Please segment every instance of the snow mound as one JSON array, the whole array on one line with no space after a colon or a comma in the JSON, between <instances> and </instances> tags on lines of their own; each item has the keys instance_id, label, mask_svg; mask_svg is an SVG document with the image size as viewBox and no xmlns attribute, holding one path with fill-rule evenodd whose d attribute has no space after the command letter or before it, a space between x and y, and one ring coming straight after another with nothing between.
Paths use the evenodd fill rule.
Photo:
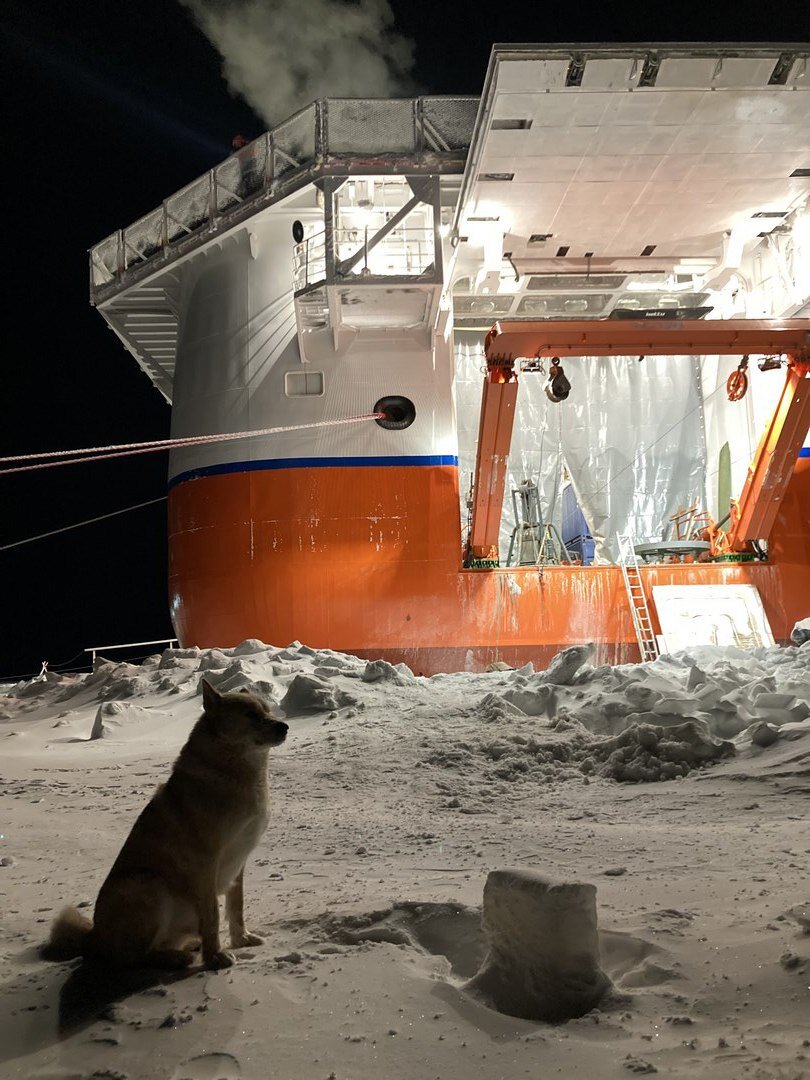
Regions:
<instances>
[{"instance_id":1,"label":"snow mound","mask_svg":"<svg viewBox=\"0 0 810 1080\"><path fill-rule=\"evenodd\" d=\"M313 675L298 674L294 676L285 695L279 705L287 716L294 716L323 711L331 711L348 706L357 704L357 698Z\"/></svg>"},{"instance_id":2,"label":"snow mound","mask_svg":"<svg viewBox=\"0 0 810 1080\"><path fill-rule=\"evenodd\" d=\"M526 713L520 707L509 700L508 694L502 696L492 693L486 695L478 705L476 711L481 720L486 724L500 723L525 717Z\"/></svg>"},{"instance_id":3,"label":"snow mound","mask_svg":"<svg viewBox=\"0 0 810 1080\"><path fill-rule=\"evenodd\" d=\"M594 744L586 762L593 762L593 769L601 776L621 781L656 781L686 776L693 768L733 755L735 751L733 744L715 739L709 734L708 726L697 721L691 720L673 727L659 727L648 724L634 725L616 737Z\"/></svg>"},{"instance_id":4,"label":"snow mound","mask_svg":"<svg viewBox=\"0 0 810 1080\"><path fill-rule=\"evenodd\" d=\"M262 653L275 654L279 651L271 646L264 643L257 639L247 639L229 651L234 656L255 656Z\"/></svg>"},{"instance_id":5,"label":"snow mound","mask_svg":"<svg viewBox=\"0 0 810 1080\"><path fill-rule=\"evenodd\" d=\"M220 692L229 692L237 690L247 690L254 693L272 703L278 701L274 685L266 679L257 679L252 670L241 660L233 660L222 670L205 668L201 665L199 670L203 673L197 682L196 693L202 695L202 683L203 679Z\"/></svg>"},{"instance_id":6,"label":"snow mound","mask_svg":"<svg viewBox=\"0 0 810 1080\"><path fill-rule=\"evenodd\" d=\"M571 647L563 650L554 657L545 672L541 673L546 682L562 685L570 685L579 670L586 661L590 659L595 650L594 644L589 643Z\"/></svg>"},{"instance_id":7,"label":"snow mound","mask_svg":"<svg viewBox=\"0 0 810 1080\"><path fill-rule=\"evenodd\" d=\"M197 670L201 672L217 670L225 668L231 663L231 659L223 650L212 649L205 652L200 659Z\"/></svg>"},{"instance_id":8,"label":"snow mound","mask_svg":"<svg viewBox=\"0 0 810 1080\"><path fill-rule=\"evenodd\" d=\"M532 723L532 718L524 717L521 724L517 710L510 714L493 694L479 705L478 715L490 725L498 723L497 733L475 738L444 739L425 754L424 761L460 775L483 772L490 781L543 783L593 775L622 782L661 781L686 776L694 769L736 754L734 744L713 738L706 722L691 720L670 726L636 722L616 736L604 739L596 736L574 717L560 714L551 722Z\"/></svg>"},{"instance_id":9,"label":"snow mound","mask_svg":"<svg viewBox=\"0 0 810 1080\"><path fill-rule=\"evenodd\" d=\"M188 666L196 666L201 656L201 652L197 647L185 649L165 649L159 665L161 669L170 669L184 666L184 662L190 662Z\"/></svg>"},{"instance_id":10,"label":"snow mound","mask_svg":"<svg viewBox=\"0 0 810 1080\"><path fill-rule=\"evenodd\" d=\"M529 685L523 684L513 689L507 690L502 696L503 701L511 704L524 714L532 716L555 715L557 698L554 688L550 685L534 683Z\"/></svg>"},{"instance_id":11,"label":"snow mound","mask_svg":"<svg viewBox=\"0 0 810 1080\"><path fill-rule=\"evenodd\" d=\"M91 674L51 674L2 688L0 719L25 717L29 736L38 722L43 743L54 741L53 726L70 728L63 734L85 741L92 725L100 736L112 723L97 715L100 704L118 702L167 711L172 739L182 734L194 711L202 677L222 691L244 689L258 694L289 716L310 716L355 707L364 710L358 729L373 725L392 737L397 761L456 774L450 796L457 796L460 813L479 813L512 783L542 784L593 777L622 782L646 782L681 778L697 767L718 762L737 751L746 769L783 775L806 775L805 750L795 742L810 734L810 649L800 647L756 649L706 648L665 656L649 664L590 667L592 645L573 646L556 655L546 671L534 672L531 666L488 673L455 673L417 679L406 665L364 659L295 642L283 649L250 639L231 649L168 649L140 665L98 659ZM425 722L419 726L419 739L399 742L400 725L414 710ZM19 740L19 753L33 753L34 740ZM130 738L119 728L115 741Z\"/></svg>"},{"instance_id":12,"label":"snow mound","mask_svg":"<svg viewBox=\"0 0 810 1080\"><path fill-rule=\"evenodd\" d=\"M123 706L117 702L109 702L99 706L95 716L90 735L90 740L94 740L102 738L109 734L109 726L105 726L105 718L120 714L123 710Z\"/></svg>"},{"instance_id":13,"label":"snow mound","mask_svg":"<svg viewBox=\"0 0 810 1080\"><path fill-rule=\"evenodd\" d=\"M415 678L412 671L403 663L393 665L383 660L367 661L367 663L360 677L362 681L367 683L380 682L391 682L401 686L413 682Z\"/></svg>"}]
</instances>

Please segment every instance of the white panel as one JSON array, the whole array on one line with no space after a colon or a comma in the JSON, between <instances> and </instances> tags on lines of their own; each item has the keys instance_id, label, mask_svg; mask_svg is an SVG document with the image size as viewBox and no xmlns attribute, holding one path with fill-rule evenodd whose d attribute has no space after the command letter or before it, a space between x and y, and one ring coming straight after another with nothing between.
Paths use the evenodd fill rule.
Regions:
<instances>
[{"instance_id":1,"label":"white panel","mask_svg":"<svg viewBox=\"0 0 810 1080\"><path fill-rule=\"evenodd\" d=\"M583 93L575 88L564 88L560 92L544 93L540 96L535 109L532 131L544 127L570 127L595 126L604 121L605 114L611 103L611 93L604 92Z\"/></svg>"},{"instance_id":2,"label":"white panel","mask_svg":"<svg viewBox=\"0 0 810 1080\"><path fill-rule=\"evenodd\" d=\"M793 65L786 81L786 85L797 89L806 90L810 90L810 65L806 57L801 59L797 59Z\"/></svg>"},{"instance_id":3,"label":"white panel","mask_svg":"<svg viewBox=\"0 0 810 1080\"><path fill-rule=\"evenodd\" d=\"M778 59L778 53L774 52L771 57L762 58L752 57L724 58L719 72L714 76L712 85L719 87L732 87L748 86L763 87L767 85Z\"/></svg>"},{"instance_id":4,"label":"white panel","mask_svg":"<svg viewBox=\"0 0 810 1080\"><path fill-rule=\"evenodd\" d=\"M609 111L605 118L605 124L612 126L637 125L681 126L689 122L699 105L704 95L701 90L686 90L679 92L668 92L660 88L642 88L629 93L614 93L611 97Z\"/></svg>"},{"instance_id":5,"label":"white panel","mask_svg":"<svg viewBox=\"0 0 810 1080\"><path fill-rule=\"evenodd\" d=\"M595 88L626 89L637 82L642 69L641 61L629 57L621 58L592 59L587 61L580 86L587 89Z\"/></svg>"},{"instance_id":6,"label":"white panel","mask_svg":"<svg viewBox=\"0 0 810 1080\"><path fill-rule=\"evenodd\" d=\"M522 60L518 61L501 61L498 66L497 85L498 90L529 90L534 91L539 89L564 87L569 64L568 60Z\"/></svg>"},{"instance_id":7,"label":"white panel","mask_svg":"<svg viewBox=\"0 0 810 1080\"><path fill-rule=\"evenodd\" d=\"M718 59L710 57L693 58L683 57L664 59L661 63L655 83L657 88L682 88L711 86L713 75L718 65Z\"/></svg>"},{"instance_id":8,"label":"white panel","mask_svg":"<svg viewBox=\"0 0 810 1080\"><path fill-rule=\"evenodd\" d=\"M603 257L635 256L647 243L656 245L659 255L721 255L723 232L760 210L785 209L810 186L807 180L789 177L794 168L803 166L810 151L810 95L777 87L710 90L712 77L745 83L771 73L770 57L719 64L714 57L665 61L663 82L654 88L626 89L566 88L548 93L543 86L533 95L526 92L526 81L514 95L495 91L496 115L533 117L530 130L485 133L480 171L514 173L514 180L500 185L473 185L467 213L497 215L513 235L512 251L533 232L554 232L554 250L562 244ZM593 69L611 80L626 61L607 59L587 62L608 66Z\"/></svg>"},{"instance_id":9,"label":"white panel","mask_svg":"<svg viewBox=\"0 0 810 1080\"><path fill-rule=\"evenodd\" d=\"M718 88L741 87L766 87L778 59L776 51L771 57L735 57L667 58L662 61L655 83L656 87L707 87Z\"/></svg>"},{"instance_id":10,"label":"white panel","mask_svg":"<svg viewBox=\"0 0 810 1080\"><path fill-rule=\"evenodd\" d=\"M752 648L774 646L774 640L756 585L722 585L692 586L653 586L653 597L668 651L689 650L697 646L735 646L741 648Z\"/></svg>"}]
</instances>

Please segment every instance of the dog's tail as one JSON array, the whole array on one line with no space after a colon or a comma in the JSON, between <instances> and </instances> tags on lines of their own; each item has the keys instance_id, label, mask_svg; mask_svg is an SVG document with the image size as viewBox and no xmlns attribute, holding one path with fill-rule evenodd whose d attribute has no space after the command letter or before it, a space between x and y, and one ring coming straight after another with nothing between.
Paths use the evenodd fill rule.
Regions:
<instances>
[{"instance_id":1,"label":"dog's tail","mask_svg":"<svg viewBox=\"0 0 810 1080\"><path fill-rule=\"evenodd\" d=\"M65 907L54 921L49 939L41 951L44 959L53 960L67 960L85 954L90 936L94 924L73 907Z\"/></svg>"}]
</instances>

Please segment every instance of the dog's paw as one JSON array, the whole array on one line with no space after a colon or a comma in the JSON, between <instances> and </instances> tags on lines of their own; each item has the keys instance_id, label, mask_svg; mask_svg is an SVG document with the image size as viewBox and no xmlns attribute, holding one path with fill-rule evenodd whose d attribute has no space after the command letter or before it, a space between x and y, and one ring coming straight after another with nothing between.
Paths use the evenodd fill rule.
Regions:
<instances>
[{"instance_id":1,"label":"dog's paw","mask_svg":"<svg viewBox=\"0 0 810 1080\"><path fill-rule=\"evenodd\" d=\"M240 934L231 936L231 947L238 948L249 946L256 946L264 944L264 939L258 935L245 930Z\"/></svg>"},{"instance_id":2,"label":"dog's paw","mask_svg":"<svg viewBox=\"0 0 810 1080\"><path fill-rule=\"evenodd\" d=\"M213 970L220 970L232 966L235 962L235 957L229 952L221 950L204 957L204 964L206 968Z\"/></svg>"}]
</instances>

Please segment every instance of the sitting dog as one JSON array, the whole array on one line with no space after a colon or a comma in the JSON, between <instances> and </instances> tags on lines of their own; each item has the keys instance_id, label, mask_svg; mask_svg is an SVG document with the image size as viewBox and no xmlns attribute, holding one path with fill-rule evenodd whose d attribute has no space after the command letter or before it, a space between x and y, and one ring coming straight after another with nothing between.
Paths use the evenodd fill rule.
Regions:
<instances>
[{"instance_id":1,"label":"sitting dog","mask_svg":"<svg viewBox=\"0 0 810 1080\"><path fill-rule=\"evenodd\" d=\"M230 966L235 958L220 945L218 897L225 894L231 947L262 944L261 938L245 930L243 911L243 875L246 859L261 838L268 821L267 759L269 748L283 743L289 726L273 718L267 703L246 691L220 693L203 679L204 711L181 751L167 782L160 786L135 823L99 893L92 923L73 908L65 908L56 920L43 953L49 959L67 959L77 955L110 965L184 968L192 963L195 950L201 946L204 965L212 970Z\"/></svg>"}]
</instances>

